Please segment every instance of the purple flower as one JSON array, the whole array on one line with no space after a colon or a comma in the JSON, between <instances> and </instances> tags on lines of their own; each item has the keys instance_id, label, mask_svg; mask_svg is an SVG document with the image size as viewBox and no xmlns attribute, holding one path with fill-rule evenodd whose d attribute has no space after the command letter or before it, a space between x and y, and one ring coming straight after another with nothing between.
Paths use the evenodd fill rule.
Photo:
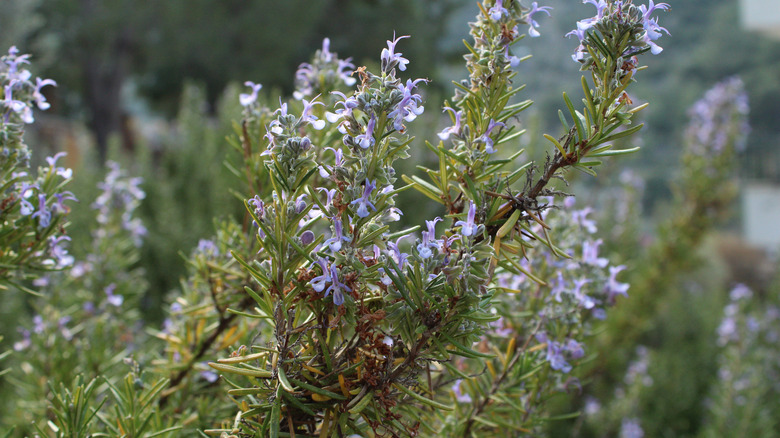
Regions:
<instances>
[{"instance_id":1,"label":"purple flower","mask_svg":"<svg viewBox=\"0 0 780 438\"><path fill-rule=\"evenodd\" d=\"M433 254L430 248L434 248L438 247L438 242L436 239L435 224L443 219L436 217L432 220L426 220L427 230L422 232L422 241L417 247L420 257L424 259L430 258Z\"/></svg>"},{"instance_id":2,"label":"purple flower","mask_svg":"<svg viewBox=\"0 0 780 438\"><path fill-rule=\"evenodd\" d=\"M584 292L583 293L582 289L584 285L591 281L587 279L580 279L574 281L574 288L572 293L579 303L582 306L586 309L592 309L596 305L595 301Z\"/></svg>"},{"instance_id":3,"label":"purple flower","mask_svg":"<svg viewBox=\"0 0 780 438\"><path fill-rule=\"evenodd\" d=\"M338 277L338 273L337 269L335 265L330 265L331 286L326 290L325 294L326 298L332 291L333 293L333 303L339 306L343 304L344 300L342 289L344 289L347 291L351 291L351 288L344 284L339 281Z\"/></svg>"},{"instance_id":4,"label":"purple flower","mask_svg":"<svg viewBox=\"0 0 780 438\"><path fill-rule=\"evenodd\" d=\"M596 232L597 228L594 220L587 219L587 215L592 212L592 207L586 207L584 209L572 212L572 220L587 231L588 233L592 234ZM574 199L572 198L566 198L569 199Z\"/></svg>"},{"instance_id":5,"label":"purple flower","mask_svg":"<svg viewBox=\"0 0 780 438\"><path fill-rule=\"evenodd\" d=\"M463 393L460 388L463 379L459 379L454 382L452 389L455 395L456 399L459 403L471 403L472 399L468 393ZM500 1L502 0L497 0Z\"/></svg>"},{"instance_id":6,"label":"purple flower","mask_svg":"<svg viewBox=\"0 0 780 438\"><path fill-rule=\"evenodd\" d=\"M33 331L34 333L39 334L43 333L46 327L46 325L43 320L42 316L37 314L33 318L33 325L34 323Z\"/></svg>"},{"instance_id":7,"label":"purple flower","mask_svg":"<svg viewBox=\"0 0 780 438\"><path fill-rule=\"evenodd\" d=\"M509 16L509 13L507 9L503 7L503 0L496 0L495 5L488 10L488 14L493 21L498 21L504 16Z\"/></svg>"},{"instance_id":8,"label":"purple flower","mask_svg":"<svg viewBox=\"0 0 780 438\"><path fill-rule=\"evenodd\" d=\"M14 113L18 114L22 122L29 124L34 122L32 111L26 103L22 101L14 99L13 94L13 88L16 82L12 81L4 87L5 94L5 99L2 100L4 106ZM9 113L6 113L5 119L8 120Z\"/></svg>"},{"instance_id":9,"label":"purple flower","mask_svg":"<svg viewBox=\"0 0 780 438\"><path fill-rule=\"evenodd\" d=\"M343 157L343 151L340 149L336 149L328 147L324 149L333 151L335 156L334 167L340 167L344 164ZM333 173L333 166L325 165L321 165L319 169L319 173L323 178L327 178L331 174ZM332 199L332 195L329 195L329 198L328 205Z\"/></svg>"},{"instance_id":10,"label":"purple flower","mask_svg":"<svg viewBox=\"0 0 780 438\"><path fill-rule=\"evenodd\" d=\"M370 206L372 210L376 211L376 208L369 198L371 193L376 187L376 180L371 182L366 178L363 194L361 198L352 201L350 204L358 204L357 213L359 217L364 218L369 215L368 208Z\"/></svg>"},{"instance_id":11,"label":"purple flower","mask_svg":"<svg viewBox=\"0 0 780 438\"><path fill-rule=\"evenodd\" d=\"M470 201L469 210L467 215L467 219L465 222L461 220L455 223L456 226L461 226L461 235L468 237L476 234L479 226L474 222L475 219L476 207L473 201Z\"/></svg>"},{"instance_id":12,"label":"purple flower","mask_svg":"<svg viewBox=\"0 0 780 438\"><path fill-rule=\"evenodd\" d=\"M391 257L392 255L394 261L398 264L399 268L403 268L404 264L405 264L408 257L408 254L401 251L398 245L402 239L406 238L408 236L401 236L394 242L388 242L387 245L391 252Z\"/></svg>"},{"instance_id":13,"label":"purple flower","mask_svg":"<svg viewBox=\"0 0 780 438\"><path fill-rule=\"evenodd\" d=\"M511 68L515 68L519 66L519 65L522 60L516 56L510 55L509 48L508 44L505 48L504 55L507 60L509 63Z\"/></svg>"},{"instance_id":14,"label":"purple flower","mask_svg":"<svg viewBox=\"0 0 780 438\"><path fill-rule=\"evenodd\" d=\"M729 295L731 301L736 301L744 299L748 299L752 297L752 293L751 289L743 284L737 284L732 290Z\"/></svg>"},{"instance_id":15,"label":"purple flower","mask_svg":"<svg viewBox=\"0 0 780 438\"><path fill-rule=\"evenodd\" d=\"M336 193L336 189L331 189L329 190L325 188L319 187L316 189L319 191L324 191L326 194L326 199L325 208L327 209L333 207L333 199Z\"/></svg>"},{"instance_id":16,"label":"purple flower","mask_svg":"<svg viewBox=\"0 0 780 438\"><path fill-rule=\"evenodd\" d=\"M58 328L63 337L64 338L69 341L73 338L72 332L67 328L67 324L73 319L69 316L62 316L58 321Z\"/></svg>"},{"instance_id":17,"label":"purple flower","mask_svg":"<svg viewBox=\"0 0 780 438\"><path fill-rule=\"evenodd\" d=\"M201 254L202 254L208 257L215 257L219 256L219 249L213 241L206 239L200 239L198 243L196 251Z\"/></svg>"},{"instance_id":18,"label":"purple flower","mask_svg":"<svg viewBox=\"0 0 780 438\"><path fill-rule=\"evenodd\" d=\"M325 120L320 120L315 116L311 114L311 110L313 109L314 105L325 105L321 102L310 102L302 98L303 105L304 103L304 108L302 113L301 122L307 122L311 124L315 130L319 130L323 129L325 125Z\"/></svg>"},{"instance_id":19,"label":"purple flower","mask_svg":"<svg viewBox=\"0 0 780 438\"><path fill-rule=\"evenodd\" d=\"M328 246L333 253L340 251L343 242L351 242L351 237L343 235L343 225L341 219L335 216L330 218L333 223L334 231L333 236L329 239L322 243Z\"/></svg>"},{"instance_id":20,"label":"purple flower","mask_svg":"<svg viewBox=\"0 0 780 438\"><path fill-rule=\"evenodd\" d=\"M616 295L621 295L627 298L627 291L629 287L629 283L621 283L616 280L617 274L626 268L623 264L618 266L612 267L609 268L610 275L608 279L607 283L605 287L605 291L607 295L607 299L609 303L614 303Z\"/></svg>"},{"instance_id":21,"label":"purple flower","mask_svg":"<svg viewBox=\"0 0 780 438\"><path fill-rule=\"evenodd\" d=\"M41 88L48 85L57 86L56 82L51 79L42 79L38 77L36 80L36 84L35 89L32 96L37 105L39 109L44 110L49 109L50 105L46 100L45 96L40 92Z\"/></svg>"},{"instance_id":22,"label":"purple flower","mask_svg":"<svg viewBox=\"0 0 780 438\"><path fill-rule=\"evenodd\" d=\"M262 88L261 84L250 81L246 81L243 85L250 87L253 91L249 94L243 93L239 95L240 104L245 107L249 107L256 102L258 95L258 91Z\"/></svg>"},{"instance_id":23,"label":"purple flower","mask_svg":"<svg viewBox=\"0 0 780 438\"><path fill-rule=\"evenodd\" d=\"M200 376L207 381L207 382L212 383L216 382L219 378L218 374L210 370L203 370L199 372Z\"/></svg>"},{"instance_id":24,"label":"purple flower","mask_svg":"<svg viewBox=\"0 0 780 438\"><path fill-rule=\"evenodd\" d=\"M721 323L717 329L718 339L718 345L724 346L730 342L739 340L738 329L736 319L732 316L726 316L721 322Z\"/></svg>"},{"instance_id":25,"label":"purple flower","mask_svg":"<svg viewBox=\"0 0 780 438\"><path fill-rule=\"evenodd\" d=\"M70 211L70 208L63 203L67 200L78 201L78 199L69 190L64 192L55 194L56 201L52 207L52 211L56 213L66 213Z\"/></svg>"},{"instance_id":26,"label":"purple flower","mask_svg":"<svg viewBox=\"0 0 780 438\"><path fill-rule=\"evenodd\" d=\"M294 204L295 212L298 214L302 213L305 209L306 209L307 205L305 198L306 198L306 194L302 194L297 198Z\"/></svg>"},{"instance_id":27,"label":"purple flower","mask_svg":"<svg viewBox=\"0 0 780 438\"><path fill-rule=\"evenodd\" d=\"M554 286L551 291L551 294L558 303L562 302L561 295L562 293L566 292L566 283L564 279L561 271L558 271Z\"/></svg>"},{"instance_id":28,"label":"purple flower","mask_svg":"<svg viewBox=\"0 0 780 438\"><path fill-rule=\"evenodd\" d=\"M373 134L377 120L375 115L371 113L371 116L367 125L365 133L358 135L355 139L356 143L363 149L366 149L372 146L375 142Z\"/></svg>"},{"instance_id":29,"label":"purple flower","mask_svg":"<svg viewBox=\"0 0 780 438\"><path fill-rule=\"evenodd\" d=\"M566 360L564 356L564 350L559 343L554 341L548 342L546 360L549 362L552 369L562 371L563 373L567 373L571 371L572 367Z\"/></svg>"},{"instance_id":30,"label":"purple flower","mask_svg":"<svg viewBox=\"0 0 780 438\"><path fill-rule=\"evenodd\" d=\"M455 125L444 129L444 130L437 134L441 140L447 140L451 135L455 135L456 137L460 137L462 128L461 125L461 120L462 112L460 111L457 112L453 109L445 105L444 110L449 111L454 115L455 119Z\"/></svg>"},{"instance_id":31,"label":"purple flower","mask_svg":"<svg viewBox=\"0 0 780 438\"><path fill-rule=\"evenodd\" d=\"M665 3L660 3L655 5L653 0L650 0L648 6L640 5L639 8L643 15L643 26L646 32L644 38L644 42L648 44L651 48L651 53L656 54L661 53L663 49L653 42L662 36L662 32L666 32L668 36L669 34L668 30L658 25L658 18L652 18L651 15L657 10L669 10L669 5Z\"/></svg>"},{"instance_id":32,"label":"purple flower","mask_svg":"<svg viewBox=\"0 0 780 438\"><path fill-rule=\"evenodd\" d=\"M484 134L474 141L484 143L486 146L485 150L488 154L492 154L497 151L493 148L494 142L490 135L493 130L498 127L500 133L500 128L506 127L505 123L499 122L494 121L496 120L491 119L486 130Z\"/></svg>"},{"instance_id":33,"label":"purple flower","mask_svg":"<svg viewBox=\"0 0 780 438\"><path fill-rule=\"evenodd\" d=\"M637 418L624 418L621 423L620 438L644 438L644 432Z\"/></svg>"},{"instance_id":34,"label":"purple flower","mask_svg":"<svg viewBox=\"0 0 780 438\"><path fill-rule=\"evenodd\" d=\"M311 280L310 283L312 287L315 291L320 292L324 290L326 284L331 282L330 272L329 270L328 263L325 259L321 258L316 261L320 266L322 270L322 275L316 277Z\"/></svg>"},{"instance_id":35,"label":"purple flower","mask_svg":"<svg viewBox=\"0 0 780 438\"><path fill-rule=\"evenodd\" d=\"M56 268L62 268L70 265L74 262L74 258L70 255L69 255L67 250L61 246L62 242L71 240L70 237L64 235L57 237L51 236L49 239L49 253L56 263Z\"/></svg>"},{"instance_id":36,"label":"purple flower","mask_svg":"<svg viewBox=\"0 0 780 438\"><path fill-rule=\"evenodd\" d=\"M580 343L573 339L569 339L566 344L565 348L569 353L570 357L575 360L582 358L585 354L583 347Z\"/></svg>"},{"instance_id":37,"label":"purple flower","mask_svg":"<svg viewBox=\"0 0 780 438\"><path fill-rule=\"evenodd\" d=\"M23 351L31 346L31 335L29 330L19 328L19 330L23 337L24 338L20 341L15 342L13 347L15 351Z\"/></svg>"},{"instance_id":38,"label":"purple flower","mask_svg":"<svg viewBox=\"0 0 780 438\"><path fill-rule=\"evenodd\" d=\"M511 335L514 331L511 327L506 327L505 321L503 317L500 317L499 319L488 324L492 330L491 330L496 336L503 337L507 337Z\"/></svg>"},{"instance_id":39,"label":"purple flower","mask_svg":"<svg viewBox=\"0 0 780 438\"><path fill-rule=\"evenodd\" d=\"M539 12L543 12L550 16L550 12L549 12L552 8L547 6L541 7L538 6L537 2L533 2L531 5L531 10L527 14L526 19L529 24L529 36L534 37L540 36L540 33L536 29L540 26L537 21L533 19L533 15Z\"/></svg>"},{"instance_id":40,"label":"purple flower","mask_svg":"<svg viewBox=\"0 0 780 438\"><path fill-rule=\"evenodd\" d=\"M265 206L263 200L257 195L247 201L247 204L254 207L254 212L257 217L262 220L264 218L265 210Z\"/></svg>"},{"instance_id":41,"label":"purple flower","mask_svg":"<svg viewBox=\"0 0 780 438\"><path fill-rule=\"evenodd\" d=\"M606 258L602 258L598 257L598 248L604 242L600 239L594 242L590 241L583 241L583 249L582 262L590 265L595 266L602 268L606 267L609 262Z\"/></svg>"},{"instance_id":42,"label":"purple flower","mask_svg":"<svg viewBox=\"0 0 780 438\"><path fill-rule=\"evenodd\" d=\"M422 101L422 97L418 94L413 94L412 92L419 82L427 82L427 79L418 79L413 81L408 79L405 86L402 91L403 95L401 100L392 111L388 114L388 118L393 120L393 125L395 130L400 131L404 131L403 121L409 122L413 121L416 117L424 112L424 107L419 105Z\"/></svg>"},{"instance_id":43,"label":"purple flower","mask_svg":"<svg viewBox=\"0 0 780 438\"><path fill-rule=\"evenodd\" d=\"M107 296L107 302L111 305L115 307L119 307L123 304L124 296L117 294L113 294L117 287L114 283L110 283L104 290Z\"/></svg>"},{"instance_id":44,"label":"purple flower","mask_svg":"<svg viewBox=\"0 0 780 438\"><path fill-rule=\"evenodd\" d=\"M34 209L34 206L28 201L24 199L20 199L20 212L23 216L27 216L33 213Z\"/></svg>"},{"instance_id":45,"label":"purple flower","mask_svg":"<svg viewBox=\"0 0 780 438\"><path fill-rule=\"evenodd\" d=\"M34 213L32 215L33 218L37 217L41 228L45 228L50 225L51 217L51 211L47 209L46 204L46 198L45 194L38 194L39 203L38 210Z\"/></svg>"},{"instance_id":46,"label":"purple flower","mask_svg":"<svg viewBox=\"0 0 780 438\"><path fill-rule=\"evenodd\" d=\"M328 121L332 123L335 123L342 119L351 117L353 109L357 108L359 105L358 101L353 97L348 98L342 93L338 91L333 91L332 94L336 94L342 98L343 100L337 101L335 105L341 105L342 109L336 109L334 113L326 112L325 116ZM340 125L340 132L345 133L345 131L341 132L343 128Z\"/></svg>"},{"instance_id":47,"label":"purple flower","mask_svg":"<svg viewBox=\"0 0 780 438\"><path fill-rule=\"evenodd\" d=\"M598 320L605 320L607 315L606 316L606 311L602 308L594 308L591 313L593 317L594 318Z\"/></svg>"},{"instance_id":48,"label":"purple flower","mask_svg":"<svg viewBox=\"0 0 780 438\"><path fill-rule=\"evenodd\" d=\"M401 36L387 41L387 48L383 49L381 53L381 67L383 72L389 73L394 67L398 66L399 70L404 71L406 70L406 66L409 62L409 60L402 57L402 53L395 53L395 47L399 40L410 36Z\"/></svg>"},{"instance_id":49,"label":"purple flower","mask_svg":"<svg viewBox=\"0 0 780 438\"><path fill-rule=\"evenodd\" d=\"M30 54L18 55L19 51L14 45L8 50L8 55L5 59L5 62L8 66L8 78L14 81L19 81L23 82L28 80L31 76L30 72L24 69L19 69L20 64L29 64L29 60Z\"/></svg>"}]
</instances>

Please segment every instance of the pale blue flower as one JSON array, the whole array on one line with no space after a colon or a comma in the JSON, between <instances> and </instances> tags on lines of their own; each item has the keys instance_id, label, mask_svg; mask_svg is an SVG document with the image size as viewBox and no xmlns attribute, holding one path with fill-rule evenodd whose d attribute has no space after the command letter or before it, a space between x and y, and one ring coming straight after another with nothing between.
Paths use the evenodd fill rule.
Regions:
<instances>
[{"instance_id":1,"label":"pale blue flower","mask_svg":"<svg viewBox=\"0 0 780 438\"><path fill-rule=\"evenodd\" d=\"M104 290L107 296L106 301L111 305L115 307L120 307L123 303L124 299L123 295L113 294L117 287L115 283L110 283Z\"/></svg>"},{"instance_id":2,"label":"pale blue flower","mask_svg":"<svg viewBox=\"0 0 780 438\"><path fill-rule=\"evenodd\" d=\"M247 93L243 93L239 95L240 104L245 107L249 107L256 102L258 95L258 91L262 88L261 84L250 81L246 81L243 85L250 87L252 90L252 92L248 94Z\"/></svg>"},{"instance_id":3,"label":"pale blue flower","mask_svg":"<svg viewBox=\"0 0 780 438\"><path fill-rule=\"evenodd\" d=\"M590 265L595 266L602 268L606 267L609 262L606 258L598 257L598 250L599 246L603 243L602 238L595 241L591 241L587 240L583 242L582 262Z\"/></svg>"},{"instance_id":4,"label":"pale blue flower","mask_svg":"<svg viewBox=\"0 0 780 438\"><path fill-rule=\"evenodd\" d=\"M455 136L460 138L462 129L461 122L462 112L460 111L457 112L453 109L445 105L444 110L449 111L454 115L455 119L455 125L450 127L446 128L436 135L442 140L447 140L451 135L455 135Z\"/></svg>"},{"instance_id":5,"label":"pale blue flower","mask_svg":"<svg viewBox=\"0 0 780 438\"><path fill-rule=\"evenodd\" d=\"M472 399L468 393L462 392L460 388L463 379L459 379L454 382L452 389L455 395L456 399L459 403L471 403Z\"/></svg>"},{"instance_id":6,"label":"pale blue flower","mask_svg":"<svg viewBox=\"0 0 780 438\"><path fill-rule=\"evenodd\" d=\"M376 180L372 182L366 179L363 193L362 197L352 201L350 204L352 205L357 204L357 215L362 218L366 218L369 214L368 207L369 207L376 212L376 208L370 200L370 196L372 191L376 188Z\"/></svg>"},{"instance_id":7,"label":"pale blue flower","mask_svg":"<svg viewBox=\"0 0 780 438\"><path fill-rule=\"evenodd\" d=\"M36 83L34 91L32 96L37 105L39 109L44 110L48 109L50 106L45 97L40 91L43 87L48 85L55 86L57 85L55 81L51 79L42 79L38 77L36 79Z\"/></svg>"},{"instance_id":8,"label":"pale blue flower","mask_svg":"<svg viewBox=\"0 0 780 438\"><path fill-rule=\"evenodd\" d=\"M342 289L351 292L351 288L344 284L339 281L338 276L338 272L336 266L332 264L330 268L331 286L326 290L325 294L326 298L332 291L333 295L333 303L338 306L342 305L344 301L344 297Z\"/></svg>"},{"instance_id":9,"label":"pale blue flower","mask_svg":"<svg viewBox=\"0 0 780 438\"><path fill-rule=\"evenodd\" d=\"M435 224L443 219L436 217L432 220L426 220L427 230L422 232L422 241L417 247L420 258L426 259L433 256L432 248L436 248L440 245L437 239L436 240Z\"/></svg>"},{"instance_id":10,"label":"pale blue flower","mask_svg":"<svg viewBox=\"0 0 780 438\"><path fill-rule=\"evenodd\" d=\"M333 253L340 251L342 246L342 242L351 242L351 237L343 235L343 225L341 219L335 216L330 218L333 223L334 230L334 234L331 238L326 240L323 244L328 246Z\"/></svg>"},{"instance_id":11,"label":"pale blue flower","mask_svg":"<svg viewBox=\"0 0 780 438\"><path fill-rule=\"evenodd\" d=\"M316 277L311 280L310 283L312 287L316 292L320 292L324 290L326 284L331 282L331 278L328 263L325 259L320 258L316 261L320 266L322 270L322 275Z\"/></svg>"},{"instance_id":12,"label":"pale blue flower","mask_svg":"<svg viewBox=\"0 0 780 438\"><path fill-rule=\"evenodd\" d=\"M629 283L624 283L618 282L616 278L617 274L626 268L623 264L618 266L608 268L610 273L607 283L605 287L605 291L607 295L607 299L609 303L614 303L616 295L621 295L627 298L627 291L629 287Z\"/></svg>"},{"instance_id":13,"label":"pale blue flower","mask_svg":"<svg viewBox=\"0 0 780 438\"><path fill-rule=\"evenodd\" d=\"M499 128L499 133L501 128L505 128L507 126L501 122L496 122L495 120L491 119L486 130L484 134L474 141L479 142L486 144L485 150L488 154L492 154L497 151L493 148L494 142L490 135L495 128Z\"/></svg>"},{"instance_id":14,"label":"pale blue flower","mask_svg":"<svg viewBox=\"0 0 780 438\"><path fill-rule=\"evenodd\" d=\"M552 369L562 371L563 373L567 373L571 371L572 367L566 360L564 356L564 350L558 342L554 341L549 341L547 345L547 351L546 360L549 362Z\"/></svg>"},{"instance_id":15,"label":"pale blue flower","mask_svg":"<svg viewBox=\"0 0 780 438\"><path fill-rule=\"evenodd\" d=\"M387 48L383 49L381 53L381 65L382 71L389 73L396 65L401 71L405 71L408 64L409 60L401 56L401 52L395 53L395 45L403 38L409 38L409 36L401 36L387 41Z\"/></svg>"},{"instance_id":16,"label":"pale blue flower","mask_svg":"<svg viewBox=\"0 0 780 438\"><path fill-rule=\"evenodd\" d=\"M549 11L553 8L547 6L539 7L536 1L531 4L531 10L527 14L526 18L529 25L529 29L528 34L532 37L537 37L541 35L537 30L540 26L538 22L533 19L533 15L539 12L543 12L550 16L551 16Z\"/></svg>"},{"instance_id":17,"label":"pale blue flower","mask_svg":"<svg viewBox=\"0 0 780 438\"><path fill-rule=\"evenodd\" d=\"M302 112L301 122L307 122L311 124L314 129L319 130L323 129L325 126L325 120L320 120L315 116L311 114L311 110L313 109L314 105L325 105L321 102L310 102L304 99L301 99L304 105L303 114Z\"/></svg>"},{"instance_id":18,"label":"pale blue flower","mask_svg":"<svg viewBox=\"0 0 780 438\"><path fill-rule=\"evenodd\" d=\"M507 9L503 7L503 0L496 0L495 5L488 10L488 14L493 21L498 21L504 16L509 16L509 13Z\"/></svg>"},{"instance_id":19,"label":"pale blue flower","mask_svg":"<svg viewBox=\"0 0 780 438\"><path fill-rule=\"evenodd\" d=\"M476 234L478 226L474 221L475 219L476 207L473 201L470 201L469 209L467 215L467 220L465 221L460 220L455 223L456 226L461 226L461 235L468 237Z\"/></svg>"},{"instance_id":20,"label":"pale blue flower","mask_svg":"<svg viewBox=\"0 0 780 438\"><path fill-rule=\"evenodd\" d=\"M51 212L46 206L46 194L39 194L38 196L39 202L38 209L31 217L38 218L39 226L44 229L50 225L51 217Z\"/></svg>"},{"instance_id":21,"label":"pale blue flower","mask_svg":"<svg viewBox=\"0 0 780 438\"><path fill-rule=\"evenodd\" d=\"M373 134L377 120L375 115L371 113L371 116L367 125L365 133L359 135L355 137L355 141L362 149L366 149L374 145L375 141Z\"/></svg>"},{"instance_id":22,"label":"pale blue flower","mask_svg":"<svg viewBox=\"0 0 780 438\"><path fill-rule=\"evenodd\" d=\"M420 104L423 98L418 94L413 94L412 92L419 82L427 82L427 79L418 79L414 80L408 79L404 88L403 86L403 96L401 100L392 111L388 114L388 118L393 120L393 125L395 130L400 131L404 131L403 121L409 122L413 121L416 117L424 112L424 107Z\"/></svg>"}]
</instances>

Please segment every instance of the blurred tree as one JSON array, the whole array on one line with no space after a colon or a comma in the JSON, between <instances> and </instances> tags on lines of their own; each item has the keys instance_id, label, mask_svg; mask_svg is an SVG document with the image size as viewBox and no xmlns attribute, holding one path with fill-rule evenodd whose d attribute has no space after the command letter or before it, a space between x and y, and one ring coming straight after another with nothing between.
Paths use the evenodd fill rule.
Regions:
<instances>
[{"instance_id":1,"label":"blurred tree","mask_svg":"<svg viewBox=\"0 0 780 438\"><path fill-rule=\"evenodd\" d=\"M35 12L42 0L5 0L3 3L3 12L0 16L0 50L4 51L11 46L20 44L20 42L29 38L31 34L40 29L44 23L43 17ZM28 53L23 50L22 53Z\"/></svg>"},{"instance_id":2,"label":"blurred tree","mask_svg":"<svg viewBox=\"0 0 780 438\"><path fill-rule=\"evenodd\" d=\"M460 0L436 0L425 2L406 0L331 0L316 2L302 0L274 1L270 0L246 1L173 0L164 2L139 2L128 0L43 0L37 10L46 22L46 32L55 35L58 42L58 62L52 63L46 74L57 79L65 96L66 110L71 115L82 109L96 140L99 159L105 160L109 136L118 131L126 133L125 103L122 98L123 87L131 77L137 78L141 94L150 100L154 108L169 116L175 115L184 78L189 78L205 84L211 106L228 82L250 80L291 91L294 70L319 47L326 36L332 37L332 48L344 57L352 56L357 64L377 59L379 52L393 33L415 35L404 43L402 49L414 62L410 68L410 75L429 76L443 56L437 48L449 14ZM132 137L123 134L124 147L132 148Z\"/></svg>"}]
</instances>

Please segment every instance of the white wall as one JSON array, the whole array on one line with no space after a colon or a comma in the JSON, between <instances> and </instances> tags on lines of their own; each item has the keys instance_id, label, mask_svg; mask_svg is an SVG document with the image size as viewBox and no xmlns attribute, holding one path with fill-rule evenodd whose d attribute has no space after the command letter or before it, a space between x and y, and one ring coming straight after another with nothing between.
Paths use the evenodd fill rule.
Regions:
<instances>
[{"instance_id":1,"label":"white wall","mask_svg":"<svg viewBox=\"0 0 780 438\"><path fill-rule=\"evenodd\" d=\"M754 183L744 184L742 192L743 232L747 241L756 246L772 251L780 250L780 187L768 184Z\"/></svg>"},{"instance_id":2,"label":"white wall","mask_svg":"<svg viewBox=\"0 0 780 438\"><path fill-rule=\"evenodd\" d=\"M780 0L740 0L742 25L748 30L760 31L768 35L780 38Z\"/></svg>"}]
</instances>

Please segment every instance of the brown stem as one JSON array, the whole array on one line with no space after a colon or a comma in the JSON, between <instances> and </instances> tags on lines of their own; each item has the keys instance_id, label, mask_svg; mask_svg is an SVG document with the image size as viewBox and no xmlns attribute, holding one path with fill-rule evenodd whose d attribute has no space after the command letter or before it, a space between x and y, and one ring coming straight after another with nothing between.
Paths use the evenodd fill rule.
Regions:
<instances>
[{"instance_id":1,"label":"brown stem","mask_svg":"<svg viewBox=\"0 0 780 438\"><path fill-rule=\"evenodd\" d=\"M185 368L179 371L170 381L168 385L169 390L174 388L179 385L192 370L195 363L208 351L219 336L230 327L237 314L230 314L226 316L222 313L217 327L208 338L201 343L196 352ZM172 392L167 392L161 396L159 403L159 408L165 408ZM247 297L238 304L240 309L246 308L252 301L251 297Z\"/></svg>"},{"instance_id":2,"label":"brown stem","mask_svg":"<svg viewBox=\"0 0 780 438\"><path fill-rule=\"evenodd\" d=\"M509 371L512 370L515 365L522 355L518 352L526 350L534 334L537 332L541 325L541 321L540 320L530 337L529 335L521 348L515 347L513 353L514 355L511 361L505 366L503 371L499 378L494 381L489 392L477 406L469 418L463 436L468 437L474 422L474 418L482 413L493 395L497 392L501 385L508 375Z\"/></svg>"}]
</instances>

